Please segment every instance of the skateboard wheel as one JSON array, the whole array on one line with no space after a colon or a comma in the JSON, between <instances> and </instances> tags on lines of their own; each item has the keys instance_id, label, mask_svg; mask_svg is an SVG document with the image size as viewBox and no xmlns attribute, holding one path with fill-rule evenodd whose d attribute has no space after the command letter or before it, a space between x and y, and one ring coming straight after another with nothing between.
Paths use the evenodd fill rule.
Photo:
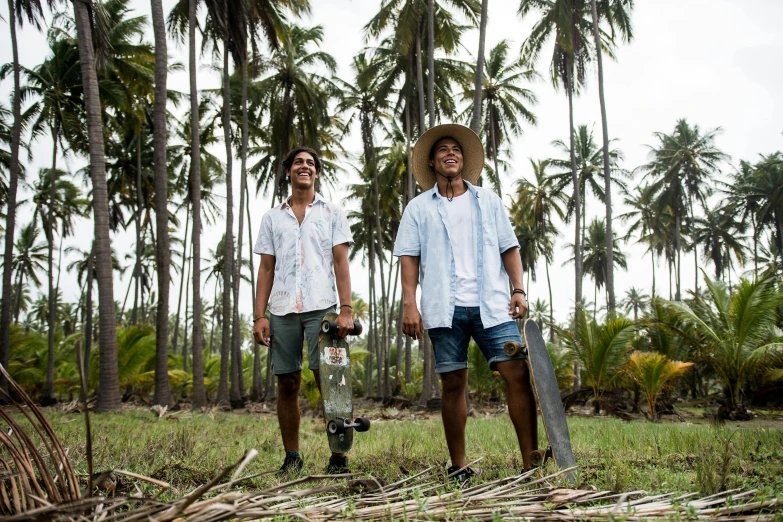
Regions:
<instances>
[{"instance_id":1,"label":"skateboard wheel","mask_svg":"<svg viewBox=\"0 0 783 522\"><path fill-rule=\"evenodd\" d=\"M362 325L358 321L354 321L354 324L353 329L350 333L350 335L352 335L357 336L362 334L363 329Z\"/></svg>"},{"instance_id":2,"label":"skateboard wheel","mask_svg":"<svg viewBox=\"0 0 783 522\"><path fill-rule=\"evenodd\" d=\"M355 419L354 423L358 425L354 428L358 432L365 432L369 430L371 423L369 419L364 417L360 417Z\"/></svg>"},{"instance_id":3,"label":"skateboard wheel","mask_svg":"<svg viewBox=\"0 0 783 522\"><path fill-rule=\"evenodd\" d=\"M321 326L321 332L325 334L329 334L332 330L332 323L334 323L334 321L323 320Z\"/></svg>"},{"instance_id":4,"label":"skateboard wheel","mask_svg":"<svg viewBox=\"0 0 783 522\"><path fill-rule=\"evenodd\" d=\"M341 418L337 418L329 422L327 426L328 432L331 434L340 434L345 432L345 420Z\"/></svg>"},{"instance_id":5,"label":"skateboard wheel","mask_svg":"<svg viewBox=\"0 0 783 522\"><path fill-rule=\"evenodd\" d=\"M522 346L518 343L513 341L509 341L504 344L503 350L505 354L510 357L517 356L522 350Z\"/></svg>"}]
</instances>

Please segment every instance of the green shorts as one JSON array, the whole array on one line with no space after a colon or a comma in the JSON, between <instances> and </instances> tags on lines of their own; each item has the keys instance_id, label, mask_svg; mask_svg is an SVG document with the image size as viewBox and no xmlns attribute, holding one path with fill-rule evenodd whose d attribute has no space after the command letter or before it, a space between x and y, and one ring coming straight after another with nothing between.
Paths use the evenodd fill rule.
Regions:
<instances>
[{"instance_id":1,"label":"green shorts","mask_svg":"<svg viewBox=\"0 0 783 522\"><path fill-rule=\"evenodd\" d=\"M272 338L271 346L272 368L273 374L280 375L301 371L303 358L303 343L307 341L309 366L311 370L319 370L319 360L318 339L321 324L325 315L330 312L334 312L334 306L327 309L301 313L292 313L281 316L270 314L270 326Z\"/></svg>"}]
</instances>

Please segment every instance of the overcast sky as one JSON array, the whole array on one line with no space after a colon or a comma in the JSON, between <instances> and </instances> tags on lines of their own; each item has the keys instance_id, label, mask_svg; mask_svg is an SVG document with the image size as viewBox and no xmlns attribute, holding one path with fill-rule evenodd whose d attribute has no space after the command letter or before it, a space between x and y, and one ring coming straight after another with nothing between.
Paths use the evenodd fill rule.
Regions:
<instances>
[{"instance_id":1,"label":"overcast sky","mask_svg":"<svg viewBox=\"0 0 783 522\"><path fill-rule=\"evenodd\" d=\"M783 149L783 105L780 100L783 81L783 43L778 22L783 18L783 3L778 0L637 0L633 15L634 41L618 48L616 61L605 60L605 78L609 131L624 154L623 168L631 170L646 162L653 131L671 132L679 117L704 129L723 128L715 143L732 158L723 168L730 173L740 159L755 160L759 155ZM568 138L567 99L548 82L549 44L536 68L545 79L529 86L539 99L533 109L539 125L526 128L522 138L512 142L511 170L503 176L504 201L518 178L533 177L528 158L543 159L558 154L551 141ZM366 44L362 28L378 10L380 0L312 0L313 14L302 25L323 25L325 34L322 50L335 56L339 77L351 80L350 61ZM514 53L527 36L535 15L523 20L516 15L518 0L489 0L488 49L504 39L511 40ZM570 255L562 247L573 240L573 226L560 225L562 235L555 250L555 265L550 268L556 320L564 320L573 304L573 265L560 266ZM615 271L618 301L631 285L651 293L651 261L638 246L622 244L621 248L629 256L628 271ZM594 126L597 143L601 143L600 116L595 71L591 71L588 86L575 101L575 124ZM41 62L49 52L44 37L27 26L19 34L21 62L30 68ZM33 160L27 165L30 173L50 164L51 143L43 139L33 145ZM543 263L538 269L538 280L530 284L529 300L548 299ZM367 272L357 263L351 266L354 290L367 299ZM271 195L251 200L254 238L262 215L269 207ZM472 60L478 49L478 30L468 32L459 59ZM125 265L124 255L132 252L133 233L113 236L113 244ZM218 243L224 224L206 229L201 249L204 255ZM78 299L76 276L64 272L61 283L66 301ZM199 76L200 88L217 87L219 78L202 61ZM693 289L694 263L691 255L683 259L683 289ZM66 244L89 248L91 223L84 222L84 232L66 240ZM187 71L170 74L169 88L188 92ZM187 64L186 49L169 41L169 58ZM658 293L669 295L665 266L658 265ZM240 301L242 313L251 314L249 285L243 285ZM12 61L8 32L0 46L0 63ZM358 156L362 148L356 131L346 143L350 152ZM588 219L605 211L597 200L588 199ZM128 276L115 284L115 299L122 301L127 288ZM9 106L10 79L0 85L0 98ZM140 13L149 15L149 2L136 0L130 3ZM30 207L20 210L17 227L30 221ZM583 290L589 301L593 299L593 281L587 276ZM614 192L614 215L624 212L620 196ZM84 165L84 158L75 158L67 163L72 172ZM0 15L7 24L7 3L1 3ZM171 296L177 296L179 278L174 278ZM700 259L698 264L711 274L714 268ZM626 226L615 220L615 230L622 234ZM164 10L168 13L174 1L164 0ZM239 181L237 160L235 164L236 196ZM344 193L339 191L330 197L339 201ZM204 294L211 300L211 287ZM605 303L599 292L599 307ZM176 306L175 298L171 301L172 313ZM222 155L222 144L215 152ZM346 173L346 183L353 181Z\"/></svg>"}]
</instances>

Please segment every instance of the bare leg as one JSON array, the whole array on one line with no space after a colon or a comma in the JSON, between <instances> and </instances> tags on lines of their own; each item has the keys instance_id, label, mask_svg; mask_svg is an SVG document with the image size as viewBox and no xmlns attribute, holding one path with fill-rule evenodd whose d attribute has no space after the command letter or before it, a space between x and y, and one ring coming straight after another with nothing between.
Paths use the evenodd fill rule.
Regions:
<instances>
[{"instance_id":1,"label":"bare leg","mask_svg":"<svg viewBox=\"0 0 783 522\"><path fill-rule=\"evenodd\" d=\"M320 393L322 398L323 396L321 389L320 372L319 370L312 370L318 387L319 392ZM342 456L346 454L344 453L338 453L332 452L332 455L337 456ZM323 408L323 403L322 406Z\"/></svg>"},{"instance_id":2,"label":"bare leg","mask_svg":"<svg viewBox=\"0 0 783 522\"><path fill-rule=\"evenodd\" d=\"M299 436L300 414L298 398L301 382L301 371L291 373L278 375L278 383L277 414L284 446L285 452L298 452L299 448Z\"/></svg>"},{"instance_id":3,"label":"bare leg","mask_svg":"<svg viewBox=\"0 0 783 522\"><path fill-rule=\"evenodd\" d=\"M467 369L463 369L440 374L442 383L442 420L452 465L462 467L466 465L465 444L465 429L467 418L467 406L465 398L465 390L467 383Z\"/></svg>"},{"instance_id":4,"label":"bare leg","mask_svg":"<svg viewBox=\"0 0 783 522\"><path fill-rule=\"evenodd\" d=\"M497 368L506 383L509 414L515 429L523 459L524 468L528 470L531 466L531 453L538 448L537 415L535 398L533 392L527 363L523 360L512 360L497 363Z\"/></svg>"}]
</instances>

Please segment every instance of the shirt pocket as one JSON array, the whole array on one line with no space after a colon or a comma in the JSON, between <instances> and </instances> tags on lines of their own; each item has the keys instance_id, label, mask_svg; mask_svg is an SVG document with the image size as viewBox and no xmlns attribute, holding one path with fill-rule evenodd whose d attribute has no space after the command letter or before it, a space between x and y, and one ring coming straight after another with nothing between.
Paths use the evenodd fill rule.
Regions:
<instances>
[{"instance_id":1,"label":"shirt pocket","mask_svg":"<svg viewBox=\"0 0 783 522\"><path fill-rule=\"evenodd\" d=\"M494 220L488 218L483 220L482 227L483 241L485 245L494 246L497 244L497 232Z\"/></svg>"}]
</instances>

